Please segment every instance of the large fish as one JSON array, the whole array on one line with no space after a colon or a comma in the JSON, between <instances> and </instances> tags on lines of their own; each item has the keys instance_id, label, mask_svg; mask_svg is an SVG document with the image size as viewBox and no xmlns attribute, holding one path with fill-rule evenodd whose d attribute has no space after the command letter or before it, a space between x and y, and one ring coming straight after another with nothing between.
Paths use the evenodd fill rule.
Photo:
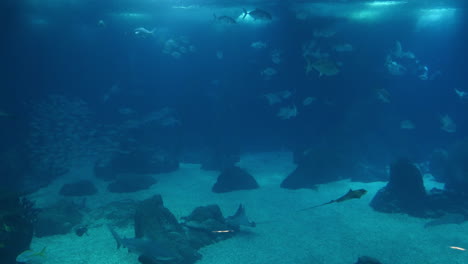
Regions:
<instances>
[{"instance_id":1,"label":"large fish","mask_svg":"<svg viewBox=\"0 0 468 264\"><path fill-rule=\"evenodd\" d=\"M245 207L241 204L240 204L235 214L231 216L230 216L225 219L227 223L237 228L239 228L241 226L255 227L256 225L256 223L252 221L249 220L245 212Z\"/></svg>"},{"instance_id":2,"label":"large fish","mask_svg":"<svg viewBox=\"0 0 468 264\"><path fill-rule=\"evenodd\" d=\"M41 264L46 260L46 256L45 251L46 251L46 247L44 247L41 251L27 250L23 252L16 257L16 262L20 264Z\"/></svg>"},{"instance_id":3,"label":"large fish","mask_svg":"<svg viewBox=\"0 0 468 264\"><path fill-rule=\"evenodd\" d=\"M171 248L163 244L156 241L144 239L132 238L123 238L118 235L109 225L108 227L117 243L117 248L123 247L128 249L128 251L138 254L140 256L155 262L166 261L176 261L178 258L177 253Z\"/></svg>"},{"instance_id":4,"label":"large fish","mask_svg":"<svg viewBox=\"0 0 468 264\"><path fill-rule=\"evenodd\" d=\"M256 8L255 10L249 12L245 9L243 9L244 12L243 19L245 19L247 15L248 15L254 19L255 20L272 20L272 17L270 13L261 9Z\"/></svg>"},{"instance_id":5,"label":"large fish","mask_svg":"<svg viewBox=\"0 0 468 264\"><path fill-rule=\"evenodd\" d=\"M216 16L216 14L213 14L215 22L221 23L224 24L237 24L236 20L233 18L232 17L223 15L224 16Z\"/></svg>"},{"instance_id":6,"label":"large fish","mask_svg":"<svg viewBox=\"0 0 468 264\"><path fill-rule=\"evenodd\" d=\"M343 202L352 199L358 199L360 198L368 192L364 189L362 189L354 190L350 189L346 194L334 200L329 201L329 202L314 206L305 208L298 211L303 211L315 208L326 205L330 204L335 203Z\"/></svg>"}]
</instances>

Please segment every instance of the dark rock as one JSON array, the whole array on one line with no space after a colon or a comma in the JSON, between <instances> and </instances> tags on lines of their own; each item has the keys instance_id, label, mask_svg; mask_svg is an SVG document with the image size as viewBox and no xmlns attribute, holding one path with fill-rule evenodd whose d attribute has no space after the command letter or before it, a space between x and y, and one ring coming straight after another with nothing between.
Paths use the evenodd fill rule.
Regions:
<instances>
[{"instance_id":1,"label":"dark rock","mask_svg":"<svg viewBox=\"0 0 468 264\"><path fill-rule=\"evenodd\" d=\"M65 234L70 232L73 227L81 223L83 216L79 209L77 205L71 202L67 201L60 201L55 205L51 207L42 209L38 216L37 222L35 224L35 235L38 237L42 237L60 234Z\"/></svg>"},{"instance_id":2,"label":"dark rock","mask_svg":"<svg viewBox=\"0 0 468 264\"><path fill-rule=\"evenodd\" d=\"M359 257L357 262L354 264L381 264L381 262L374 258L366 256L363 256Z\"/></svg>"},{"instance_id":3,"label":"dark rock","mask_svg":"<svg viewBox=\"0 0 468 264\"><path fill-rule=\"evenodd\" d=\"M135 234L136 238L145 238L153 240L165 245L177 254L177 258L182 260L177 263L193 263L201 258L200 254L192 246L186 235L182 226L175 217L164 205L160 195L155 195L155 196L140 203L137 206L135 217Z\"/></svg>"},{"instance_id":4,"label":"dark rock","mask_svg":"<svg viewBox=\"0 0 468 264\"><path fill-rule=\"evenodd\" d=\"M96 188L92 182L88 180L82 180L77 182L63 185L60 191L60 194L64 196L82 196L93 195L97 193L98 192Z\"/></svg>"},{"instance_id":5,"label":"dark rock","mask_svg":"<svg viewBox=\"0 0 468 264\"><path fill-rule=\"evenodd\" d=\"M244 170L236 166L232 166L223 170L219 176L218 175L217 181L212 188L212 192L219 193L228 192L238 190L244 190L260 188L253 176L248 173Z\"/></svg>"},{"instance_id":6,"label":"dark rock","mask_svg":"<svg viewBox=\"0 0 468 264\"><path fill-rule=\"evenodd\" d=\"M120 174L115 181L111 182L108 186L108 191L115 193L125 193L134 192L142 190L148 189L158 181L149 175L131 174Z\"/></svg>"},{"instance_id":7,"label":"dark rock","mask_svg":"<svg viewBox=\"0 0 468 264\"><path fill-rule=\"evenodd\" d=\"M323 148L320 148L315 150L309 150L305 151L304 156L296 155L295 159L298 163L297 168L281 183L281 187L289 189L312 188L316 187L317 184L321 184L342 179L345 176L353 175L353 170L354 168L352 164L340 151Z\"/></svg>"},{"instance_id":8,"label":"dark rock","mask_svg":"<svg viewBox=\"0 0 468 264\"><path fill-rule=\"evenodd\" d=\"M403 159L391 164L390 173L390 179L387 185L378 192L373 199L370 204L375 210L385 212L394 213L392 212L405 213L416 216L423 216L428 207L427 203L428 199L423 182L423 178L418 168L407 160Z\"/></svg>"},{"instance_id":9,"label":"dark rock","mask_svg":"<svg viewBox=\"0 0 468 264\"><path fill-rule=\"evenodd\" d=\"M210 205L198 207L188 216L183 218L184 224L187 228L187 235L193 247L197 249L210 244L232 237L236 233L232 232L217 232L215 231L230 230L234 228L227 224L218 205Z\"/></svg>"},{"instance_id":10,"label":"dark rock","mask_svg":"<svg viewBox=\"0 0 468 264\"><path fill-rule=\"evenodd\" d=\"M16 263L16 256L29 248L33 235L33 221L35 221L35 215L32 219L30 210L33 210L26 203L19 199L18 195L5 193L4 191L0 191L0 263Z\"/></svg>"}]
</instances>

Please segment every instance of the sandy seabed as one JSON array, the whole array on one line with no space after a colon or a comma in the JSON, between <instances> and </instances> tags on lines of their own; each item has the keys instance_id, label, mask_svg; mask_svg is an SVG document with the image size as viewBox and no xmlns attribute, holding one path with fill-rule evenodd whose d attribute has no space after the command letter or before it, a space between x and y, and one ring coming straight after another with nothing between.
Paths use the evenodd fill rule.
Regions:
<instances>
[{"instance_id":1,"label":"sandy seabed","mask_svg":"<svg viewBox=\"0 0 468 264\"><path fill-rule=\"evenodd\" d=\"M424 228L425 219L420 219L401 214L386 214L373 211L369 203L379 189L385 186L384 182L365 183L342 181L321 185L315 190L287 190L279 187L280 183L294 168L291 153L282 152L248 154L243 156L239 165L251 173L258 181L260 189L217 194L211 192L211 187L216 180L218 172L200 170L200 166L192 164L182 164L178 171L154 176L159 180L151 189L130 194L114 194L107 192L105 183L95 180L99 190L98 194L88 198L88 206L95 209L109 202L125 199L143 200L156 194L161 194L166 207L178 217L188 215L195 207L210 204L219 204L225 216L233 214L239 204L243 202L250 218L258 223L256 228L247 229L233 238L203 248L199 251L204 257L196 264L281 264L285 263L310 264L354 264L359 256L365 255L377 258L384 264L468 264L468 251L462 251L450 248L450 246L468 248L468 224L435 226L431 228ZM73 233L42 238L34 238L32 246L35 251L47 246L47 257L44 264L138 264L137 255L128 252L124 249L117 249L115 242L103 222L92 224L87 236L78 237ZM68 178L56 182L32 195L33 199L37 200L39 206L47 205L59 199L58 191L62 184L72 179ZM296 211L312 205L320 204L339 197L350 189L364 188L369 192L359 200L353 200L300 212ZM92 178L90 169L84 169L75 173L71 178ZM129 237L133 236L133 229L131 225L125 229L117 229L120 234ZM429 189L435 183L427 181L425 186Z\"/></svg>"}]
</instances>

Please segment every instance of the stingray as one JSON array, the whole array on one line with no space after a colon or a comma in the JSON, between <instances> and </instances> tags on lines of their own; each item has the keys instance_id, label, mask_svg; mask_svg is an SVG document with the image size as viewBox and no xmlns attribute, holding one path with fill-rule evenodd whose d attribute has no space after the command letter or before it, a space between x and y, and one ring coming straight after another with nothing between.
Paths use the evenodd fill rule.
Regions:
<instances>
[{"instance_id":1,"label":"stingray","mask_svg":"<svg viewBox=\"0 0 468 264\"><path fill-rule=\"evenodd\" d=\"M319 207L330 204L334 203L338 203L346 201L352 199L358 199L360 198L368 192L364 189L360 189L356 190L349 189L349 191L344 195L336 199L322 204L309 207L300 210L298 211L303 211Z\"/></svg>"},{"instance_id":2,"label":"stingray","mask_svg":"<svg viewBox=\"0 0 468 264\"><path fill-rule=\"evenodd\" d=\"M226 218L226 222L231 225L237 227L244 226L255 227L256 225L256 223L249 220L245 212L245 209L243 205L241 204L240 204L235 214Z\"/></svg>"}]
</instances>

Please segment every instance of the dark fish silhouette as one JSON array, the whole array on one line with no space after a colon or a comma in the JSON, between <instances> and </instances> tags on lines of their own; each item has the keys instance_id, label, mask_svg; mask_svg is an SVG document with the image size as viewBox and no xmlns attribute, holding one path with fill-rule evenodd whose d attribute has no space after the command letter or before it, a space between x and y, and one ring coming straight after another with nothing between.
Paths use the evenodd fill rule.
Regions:
<instances>
[{"instance_id":1,"label":"dark fish silhouette","mask_svg":"<svg viewBox=\"0 0 468 264\"><path fill-rule=\"evenodd\" d=\"M329 204L343 202L352 199L358 199L360 198L368 192L364 189L353 190L351 188L346 194L338 198L339 199L332 200L326 203L310 207L305 208L298 211L303 211L326 205Z\"/></svg>"},{"instance_id":2,"label":"dark fish silhouette","mask_svg":"<svg viewBox=\"0 0 468 264\"><path fill-rule=\"evenodd\" d=\"M225 219L228 224L237 227L244 226L255 227L257 223L253 222L249 221L249 220L245 212L245 209L243 205L241 204L240 204L235 214L231 216L230 216Z\"/></svg>"},{"instance_id":3,"label":"dark fish silhouette","mask_svg":"<svg viewBox=\"0 0 468 264\"><path fill-rule=\"evenodd\" d=\"M252 17L255 20L272 20L272 17L270 13L261 9L256 8L255 10L249 12L245 9L242 10L244 11L243 20L248 15Z\"/></svg>"},{"instance_id":4,"label":"dark fish silhouette","mask_svg":"<svg viewBox=\"0 0 468 264\"><path fill-rule=\"evenodd\" d=\"M128 249L129 252L135 253L146 259L148 259L154 262L163 261L174 261L178 259L177 255L172 248L170 248L166 245L159 243L156 241L144 239L132 238L123 238L118 235L110 226L108 226L109 230L112 234L117 243L117 248L123 247Z\"/></svg>"},{"instance_id":5,"label":"dark fish silhouette","mask_svg":"<svg viewBox=\"0 0 468 264\"><path fill-rule=\"evenodd\" d=\"M237 23L235 19L231 17L227 16L216 16L216 14L213 14L214 18L215 21L219 23L226 24L235 24Z\"/></svg>"}]
</instances>

